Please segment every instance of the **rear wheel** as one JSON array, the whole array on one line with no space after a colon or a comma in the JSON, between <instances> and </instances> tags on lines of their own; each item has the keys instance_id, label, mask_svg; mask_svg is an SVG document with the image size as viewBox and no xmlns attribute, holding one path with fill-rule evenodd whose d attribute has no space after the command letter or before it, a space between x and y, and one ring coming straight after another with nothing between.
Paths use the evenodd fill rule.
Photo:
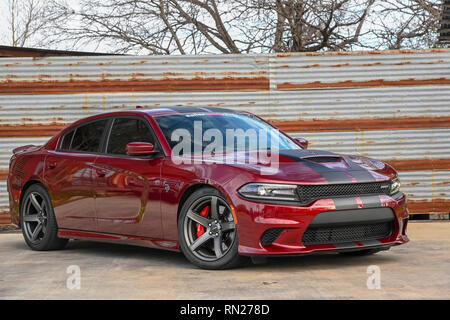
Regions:
<instances>
[{"instance_id":1,"label":"rear wheel","mask_svg":"<svg viewBox=\"0 0 450 320\"><path fill-rule=\"evenodd\" d=\"M180 213L178 224L178 233L181 250L188 260L199 267L207 269L226 269L235 267L241 263L245 258L238 256L238 238L236 226L231 208L226 200L218 190L209 187L205 187L194 192L185 202Z\"/></svg>"},{"instance_id":2,"label":"rear wheel","mask_svg":"<svg viewBox=\"0 0 450 320\"><path fill-rule=\"evenodd\" d=\"M23 197L20 210L20 218L23 236L27 244L31 249L41 251L59 249L63 248L67 244L68 240L59 238L57 235L58 229L52 205L48 194L45 188L39 184L34 184L27 189Z\"/></svg>"}]
</instances>

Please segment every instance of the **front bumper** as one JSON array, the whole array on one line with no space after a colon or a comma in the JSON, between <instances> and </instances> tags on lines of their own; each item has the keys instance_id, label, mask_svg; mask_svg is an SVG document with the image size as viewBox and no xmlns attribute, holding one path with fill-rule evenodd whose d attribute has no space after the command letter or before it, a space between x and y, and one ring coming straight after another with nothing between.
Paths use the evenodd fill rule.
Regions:
<instances>
[{"instance_id":1,"label":"front bumper","mask_svg":"<svg viewBox=\"0 0 450 320\"><path fill-rule=\"evenodd\" d=\"M400 193L392 197L386 195L353 197L347 202L343 199L319 199L307 207L262 203L246 200L237 196L233 201L238 220L239 251L240 255L291 255L304 254L325 251L348 251L375 248L387 249L392 246L409 242L406 232L406 228L408 220L408 211L406 207L406 197ZM364 241L351 241L315 244L308 245L303 243L303 235L317 215L323 212L336 212L340 210L366 209L367 208L391 208L394 216L392 223L392 229L389 235L383 238ZM277 235L275 240L269 244L263 244L262 237L266 231L272 229L282 229L281 233ZM348 203L347 207L341 204Z\"/></svg>"}]
</instances>

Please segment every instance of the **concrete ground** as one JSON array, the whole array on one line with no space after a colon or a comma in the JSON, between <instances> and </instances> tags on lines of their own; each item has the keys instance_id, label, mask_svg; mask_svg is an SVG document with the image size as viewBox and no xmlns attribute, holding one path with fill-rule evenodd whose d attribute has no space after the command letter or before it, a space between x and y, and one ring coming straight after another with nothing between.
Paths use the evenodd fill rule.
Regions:
<instances>
[{"instance_id":1,"label":"concrete ground","mask_svg":"<svg viewBox=\"0 0 450 320\"><path fill-rule=\"evenodd\" d=\"M71 241L65 251L37 252L27 249L20 232L0 232L0 299L284 299L450 299L450 222L409 222L410 243L372 256L358 257L347 257L335 254L325 254L284 258L272 258L264 265L249 265L239 269L223 271L206 271L195 268L185 260L182 254L140 247L79 241ZM71 265L80 266L81 278L80 289L68 289L66 283L70 276L66 269ZM367 273L368 266L378 266L381 274L381 289L367 289L367 279L371 274Z\"/></svg>"}]
</instances>

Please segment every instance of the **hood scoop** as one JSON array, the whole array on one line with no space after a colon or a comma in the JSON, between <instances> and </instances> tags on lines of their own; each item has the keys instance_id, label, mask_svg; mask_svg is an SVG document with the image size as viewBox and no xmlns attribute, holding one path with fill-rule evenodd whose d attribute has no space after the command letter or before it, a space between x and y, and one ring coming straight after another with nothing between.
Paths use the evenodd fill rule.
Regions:
<instances>
[{"instance_id":1,"label":"hood scoop","mask_svg":"<svg viewBox=\"0 0 450 320\"><path fill-rule=\"evenodd\" d=\"M325 167L329 169L338 170L347 170L349 169L349 165L341 156L327 155L314 155L316 156L312 156L302 157L302 160L305 160L309 162L313 162L323 167Z\"/></svg>"},{"instance_id":2,"label":"hood scoop","mask_svg":"<svg viewBox=\"0 0 450 320\"><path fill-rule=\"evenodd\" d=\"M306 157L302 157L302 159L319 163L328 162L326 163L335 162L341 162L342 160L343 159L339 156L308 156Z\"/></svg>"}]
</instances>

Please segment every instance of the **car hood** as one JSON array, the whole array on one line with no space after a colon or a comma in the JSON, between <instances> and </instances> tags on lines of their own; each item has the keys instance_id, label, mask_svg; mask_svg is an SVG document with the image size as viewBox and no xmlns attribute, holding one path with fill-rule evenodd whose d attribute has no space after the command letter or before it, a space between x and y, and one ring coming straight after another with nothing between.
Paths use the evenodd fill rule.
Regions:
<instances>
[{"instance_id":1,"label":"car hood","mask_svg":"<svg viewBox=\"0 0 450 320\"><path fill-rule=\"evenodd\" d=\"M262 179L270 181L286 183L326 184L359 183L364 183L389 180L393 178L397 175L394 169L383 162L365 157L361 156L343 155L327 151L317 150L280 150L278 157L269 154L267 159L271 159L266 163L257 152L250 152L234 153L232 158L228 155L227 159L221 159L219 162L216 157L214 161L217 165L225 165L241 169L254 175L259 175Z\"/></svg>"}]
</instances>

